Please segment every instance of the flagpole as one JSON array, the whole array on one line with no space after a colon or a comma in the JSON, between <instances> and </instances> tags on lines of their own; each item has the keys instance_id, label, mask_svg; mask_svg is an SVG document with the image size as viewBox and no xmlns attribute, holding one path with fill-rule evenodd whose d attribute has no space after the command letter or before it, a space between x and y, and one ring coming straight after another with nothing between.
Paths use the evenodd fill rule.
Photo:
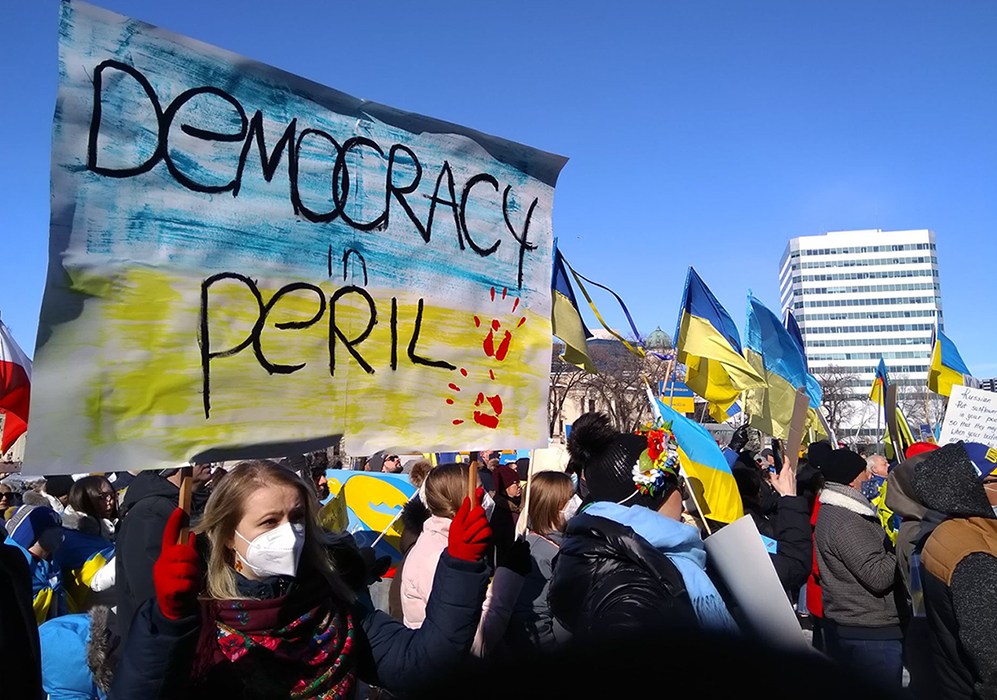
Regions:
<instances>
[{"instance_id":1,"label":"flagpole","mask_svg":"<svg viewBox=\"0 0 997 700\"><path fill-rule=\"evenodd\" d=\"M693 502L707 532L708 536L712 535L712 531L707 521L706 516L701 507L696 496L694 487L684 467L679 459L679 468L682 475L688 485L688 492ZM646 393L654 415L658 420L662 420L662 416L655 400L647 378L642 375L645 385Z\"/></svg>"},{"instance_id":2,"label":"flagpole","mask_svg":"<svg viewBox=\"0 0 997 700\"><path fill-rule=\"evenodd\" d=\"M670 381L671 382L667 402L668 407L672 407L673 396L675 387L675 380L673 374L676 360L674 356L669 360L666 375L666 383Z\"/></svg>"},{"instance_id":3,"label":"flagpole","mask_svg":"<svg viewBox=\"0 0 997 700\"><path fill-rule=\"evenodd\" d=\"M877 441L876 450L877 454L883 454L881 426L882 417L885 410L885 396L880 396L883 400L883 411L879 411L879 407L877 404L877 428L876 433ZM881 391L881 394L885 394L885 389Z\"/></svg>"}]
</instances>

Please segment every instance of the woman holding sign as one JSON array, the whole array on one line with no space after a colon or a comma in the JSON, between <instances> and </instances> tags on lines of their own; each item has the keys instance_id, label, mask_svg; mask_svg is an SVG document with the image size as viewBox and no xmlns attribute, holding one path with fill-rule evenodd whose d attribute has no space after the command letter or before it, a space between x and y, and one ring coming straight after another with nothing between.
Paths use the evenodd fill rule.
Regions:
<instances>
[{"instance_id":1,"label":"woman holding sign","mask_svg":"<svg viewBox=\"0 0 997 700\"><path fill-rule=\"evenodd\" d=\"M196 535L206 538L210 549L205 572L194 546L195 535L177 545L183 512L175 511L164 532L163 549L154 571L156 596L139 609L109 697L122 699L256 697L351 698L358 679L390 689L415 689L462 663L470 649L487 582L487 571L482 559L490 534L477 490L475 507L466 497L450 528L447 550L441 556L425 625L413 631L373 607L366 587L369 581L363 559L350 537L328 541L316 524L314 501L302 480L267 460L240 464L216 486Z\"/></svg>"}]
</instances>

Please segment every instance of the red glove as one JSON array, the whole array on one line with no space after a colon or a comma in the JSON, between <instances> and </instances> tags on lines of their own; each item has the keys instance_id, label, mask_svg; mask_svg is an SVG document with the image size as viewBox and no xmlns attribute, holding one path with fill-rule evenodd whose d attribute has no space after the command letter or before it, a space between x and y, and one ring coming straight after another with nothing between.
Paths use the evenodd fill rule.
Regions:
<instances>
[{"instance_id":1,"label":"red glove","mask_svg":"<svg viewBox=\"0 0 997 700\"><path fill-rule=\"evenodd\" d=\"M196 597L200 589L199 558L194 547L195 539L194 533L190 533L187 544L177 544L182 521L187 515L178 507L171 515L164 529L161 553L154 566L153 575L158 605L164 616L175 620L193 614L196 609Z\"/></svg>"},{"instance_id":2,"label":"red glove","mask_svg":"<svg viewBox=\"0 0 997 700\"><path fill-rule=\"evenodd\" d=\"M478 488L475 493L475 507L471 509L470 499L466 498L454 518L450 527L448 542L448 551L451 556L457 559L474 562L482 559L492 535L484 510L481 505L484 492L483 488Z\"/></svg>"}]
</instances>

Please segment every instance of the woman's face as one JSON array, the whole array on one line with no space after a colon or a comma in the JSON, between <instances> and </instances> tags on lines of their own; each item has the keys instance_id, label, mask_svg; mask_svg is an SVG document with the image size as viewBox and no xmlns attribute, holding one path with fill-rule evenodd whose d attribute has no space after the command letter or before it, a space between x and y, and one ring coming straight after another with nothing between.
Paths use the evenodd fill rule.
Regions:
<instances>
[{"instance_id":1,"label":"woman's face","mask_svg":"<svg viewBox=\"0 0 997 700\"><path fill-rule=\"evenodd\" d=\"M117 507L117 496L112 485L106 481L101 488L101 497L98 503L100 511L101 517L107 519L112 519L116 517Z\"/></svg>"},{"instance_id":2,"label":"woman's face","mask_svg":"<svg viewBox=\"0 0 997 700\"><path fill-rule=\"evenodd\" d=\"M521 494L521 490L520 483L517 481L512 483L506 487L506 495L511 498L518 498Z\"/></svg>"},{"instance_id":3,"label":"woman's face","mask_svg":"<svg viewBox=\"0 0 997 700\"><path fill-rule=\"evenodd\" d=\"M303 523L306 516L305 506L297 489L281 485L267 485L257 489L248 497L243 515L236 528L242 538L234 536L228 545L245 558L249 543L258 536L289 522L293 524Z\"/></svg>"},{"instance_id":4,"label":"woman's face","mask_svg":"<svg viewBox=\"0 0 997 700\"><path fill-rule=\"evenodd\" d=\"M14 505L14 499L13 494L8 491L0 491L0 510L6 510ZM1 513L0 517L2 517Z\"/></svg>"}]
</instances>

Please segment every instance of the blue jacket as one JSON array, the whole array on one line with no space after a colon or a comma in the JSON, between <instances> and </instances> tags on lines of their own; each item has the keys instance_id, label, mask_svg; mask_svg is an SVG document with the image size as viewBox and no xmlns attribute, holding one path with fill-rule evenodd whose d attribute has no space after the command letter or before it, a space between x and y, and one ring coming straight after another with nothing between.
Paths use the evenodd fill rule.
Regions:
<instances>
[{"instance_id":1,"label":"blue jacket","mask_svg":"<svg viewBox=\"0 0 997 700\"><path fill-rule=\"evenodd\" d=\"M52 557L62 570L62 577L67 599L67 607L70 613L82 612L88 609L91 597L90 584L95 574L114 557L114 544L103 538L68 528L64 528L65 539L62 545Z\"/></svg>"},{"instance_id":2,"label":"blue jacket","mask_svg":"<svg viewBox=\"0 0 997 700\"><path fill-rule=\"evenodd\" d=\"M65 593L62 582L62 574L59 566L56 562L38 558L14 540L8 537L5 544L15 547L22 552L28 564L32 579L32 591L33 605L36 621L40 625L48 619L67 614L67 606Z\"/></svg>"},{"instance_id":3,"label":"blue jacket","mask_svg":"<svg viewBox=\"0 0 997 700\"><path fill-rule=\"evenodd\" d=\"M106 696L97 688L88 664L87 653L90 640L90 617L84 613L60 617L46 622L39 628L42 662L42 683L49 700L103 700Z\"/></svg>"},{"instance_id":4,"label":"blue jacket","mask_svg":"<svg viewBox=\"0 0 997 700\"><path fill-rule=\"evenodd\" d=\"M457 560L444 553L438 566L432 596L427 607L427 620L419 630L409 629L386 613L374 608L365 585L354 586L357 598L351 610L357 624L354 655L358 677L365 682L392 690L419 688L458 671L467 660L477 627L488 582L488 571L484 563ZM113 700L173 700L178 697L187 700L216 699L217 695L202 687L191 687L190 672L201 628L200 614L173 621L162 615L155 600L150 600L140 608L133 622L123 656L118 666L109 696ZM333 553L338 569L348 583L355 584L358 578L343 570L341 557Z\"/></svg>"}]
</instances>

